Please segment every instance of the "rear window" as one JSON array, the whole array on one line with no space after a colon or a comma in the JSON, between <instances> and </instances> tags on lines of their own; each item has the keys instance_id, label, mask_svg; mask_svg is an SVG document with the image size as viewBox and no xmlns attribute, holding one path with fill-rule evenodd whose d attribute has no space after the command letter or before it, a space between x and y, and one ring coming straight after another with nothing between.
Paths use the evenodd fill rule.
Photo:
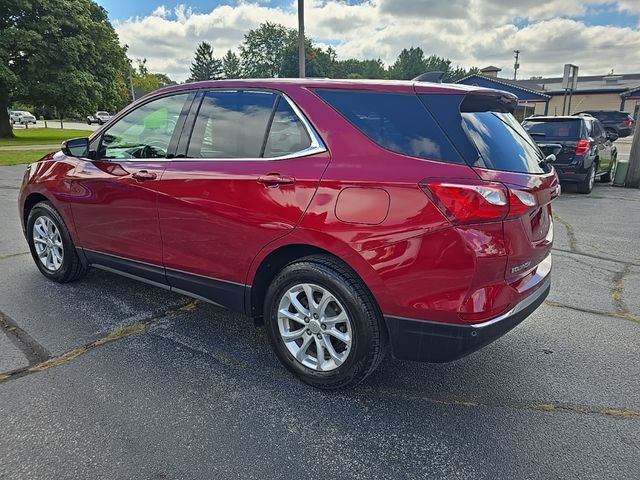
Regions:
<instances>
[{"instance_id":1,"label":"rear window","mask_svg":"<svg viewBox=\"0 0 640 480\"><path fill-rule=\"evenodd\" d=\"M372 140L382 147L399 153L422 158L457 163L464 162L452 144L433 117L415 94L325 89L317 89L316 93L350 122Z\"/></svg>"},{"instance_id":2,"label":"rear window","mask_svg":"<svg viewBox=\"0 0 640 480\"><path fill-rule=\"evenodd\" d=\"M540 121L528 120L523 123L523 126L534 139L576 139L580 138L581 124L580 118L575 120L560 120Z\"/></svg>"}]
</instances>

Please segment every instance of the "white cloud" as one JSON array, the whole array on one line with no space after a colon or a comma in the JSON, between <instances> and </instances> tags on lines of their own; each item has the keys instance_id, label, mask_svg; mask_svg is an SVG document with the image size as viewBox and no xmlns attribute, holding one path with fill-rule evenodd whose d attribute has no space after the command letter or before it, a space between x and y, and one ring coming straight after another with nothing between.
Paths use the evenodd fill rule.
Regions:
<instances>
[{"instance_id":1,"label":"white cloud","mask_svg":"<svg viewBox=\"0 0 640 480\"><path fill-rule=\"evenodd\" d=\"M625 72L640 64L640 29L606 26L590 26L571 18L582 15L593 5L614 5L619 11L640 12L640 0L620 0L616 3L600 0L578 2L571 0L404 0L372 0L356 4L326 0L308 0L305 13L307 35L322 45L334 45L340 58L381 58L387 65L393 62L402 48L420 45L427 55L434 54L451 58L456 65L481 67L491 64L501 67L505 76L510 74L513 63L512 49L520 49L520 79L535 75L560 75L564 63L577 63L584 74L597 74L610 71ZM269 2L241 1L234 5L217 6L207 13L195 13L187 6L180 6L172 11L161 5L148 17L136 17L114 23L123 44L129 45L129 55L134 58L147 58L150 70L166 73L173 78L181 81L187 78L193 53L199 42L207 41L211 43L217 56L222 56L227 49L236 49L247 31L266 21L280 23L293 28L298 25L294 0L285 8L275 7Z\"/></svg>"}]
</instances>

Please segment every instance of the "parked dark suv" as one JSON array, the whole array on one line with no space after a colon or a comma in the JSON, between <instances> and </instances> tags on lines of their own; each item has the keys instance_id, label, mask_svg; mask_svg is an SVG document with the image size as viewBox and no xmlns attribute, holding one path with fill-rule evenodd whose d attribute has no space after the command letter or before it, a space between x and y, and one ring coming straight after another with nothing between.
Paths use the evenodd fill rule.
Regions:
<instances>
[{"instance_id":1,"label":"parked dark suv","mask_svg":"<svg viewBox=\"0 0 640 480\"><path fill-rule=\"evenodd\" d=\"M578 192L587 194L591 192L596 178L604 182L610 182L615 174L617 163L617 150L613 143L618 137L614 131L606 133L601 123L595 118L588 115L550 117L546 116L528 117L523 123L524 127L546 155L555 154L554 166L561 182L566 183L576 183Z\"/></svg>"},{"instance_id":2,"label":"parked dark suv","mask_svg":"<svg viewBox=\"0 0 640 480\"><path fill-rule=\"evenodd\" d=\"M297 79L216 81L172 86L149 95L132 104L90 137L66 141L62 150L29 166L20 193L20 215L35 264L46 278L63 283L81 278L89 267L101 268L244 313L265 324L273 348L284 365L306 382L321 388L338 388L361 381L378 366L388 346L398 359L449 362L475 351L516 326L542 303L550 289L553 224L551 203L559 191L558 179L533 141L511 114L518 100L505 92L464 86L402 82Z\"/></svg>"},{"instance_id":3,"label":"parked dark suv","mask_svg":"<svg viewBox=\"0 0 640 480\"><path fill-rule=\"evenodd\" d=\"M629 136L633 134L635 127L635 122L631 115L625 112L618 111L596 110L590 110L588 111L580 112L575 115L587 114L592 116L601 122L606 132L615 132L620 138Z\"/></svg>"}]
</instances>

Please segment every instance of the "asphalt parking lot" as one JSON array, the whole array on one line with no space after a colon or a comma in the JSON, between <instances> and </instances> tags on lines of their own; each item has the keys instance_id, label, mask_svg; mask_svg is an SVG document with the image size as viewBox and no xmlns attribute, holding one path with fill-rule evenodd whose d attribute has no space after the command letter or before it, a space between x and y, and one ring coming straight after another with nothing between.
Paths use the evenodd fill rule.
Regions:
<instances>
[{"instance_id":1,"label":"asphalt parking lot","mask_svg":"<svg viewBox=\"0 0 640 480\"><path fill-rule=\"evenodd\" d=\"M419 364L386 359L377 372L355 389L329 394L304 386L283 370L270 350L263 330L254 328L249 319L179 295L96 270L75 284L59 285L46 281L35 268L20 230L16 201L24 165L0 168L0 479L101 478L173 479L202 478L281 478L588 479L640 479L640 190L621 189L597 184L591 196L565 193L555 203L555 239L553 287L547 302L518 328L477 353L451 364Z\"/></svg>"}]
</instances>

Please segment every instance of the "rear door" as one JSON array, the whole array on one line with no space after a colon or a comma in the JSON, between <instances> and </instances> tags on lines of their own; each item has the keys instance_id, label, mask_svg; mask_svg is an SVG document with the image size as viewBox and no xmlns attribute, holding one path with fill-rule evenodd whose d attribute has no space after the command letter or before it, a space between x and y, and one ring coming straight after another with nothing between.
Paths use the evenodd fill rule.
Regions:
<instances>
[{"instance_id":1,"label":"rear door","mask_svg":"<svg viewBox=\"0 0 640 480\"><path fill-rule=\"evenodd\" d=\"M252 91L213 90L202 93L201 105L194 110L181 138L178 155L167 166L161 185L159 201L159 218L163 241L163 260L170 284L176 289L189 291L228 307L242 311L246 274L255 255L268 243L288 233L295 227L312 199L330 157L320 139L296 106L284 96L270 91Z\"/></svg>"},{"instance_id":2,"label":"rear door","mask_svg":"<svg viewBox=\"0 0 640 480\"><path fill-rule=\"evenodd\" d=\"M593 138L596 147L597 155L599 162L598 173L608 171L611 163L611 157L612 143L607 139L605 131L600 121L595 118L591 123L591 138Z\"/></svg>"},{"instance_id":3,"label":"rear door","mask_svg":"<svg viewBox=\"0 0 640 480\"><path fill-rule=\"evenodd\" d=\"M523 212L509 215L504 222L504 240L508 256L505 277L508 282L520 282L518 289L526 290L528 282L525 277L534 282L536 275L545 276L550 267L550 253L553 237L553 225L551 202L559 193L558 180L553 168L544 163L544 156L536 144L511 113L515 105L515 99L503 96L501 92L490 92L480 91L461 96L453 106L454 96L420 95L428 108L447 113L438 115L439 120L449 135L456 140L456 145L467 162L483 180L501 183L509 188L509 196L518 195L518 205L524 200L529 206Z\"/></svg>"}]
</instances>

